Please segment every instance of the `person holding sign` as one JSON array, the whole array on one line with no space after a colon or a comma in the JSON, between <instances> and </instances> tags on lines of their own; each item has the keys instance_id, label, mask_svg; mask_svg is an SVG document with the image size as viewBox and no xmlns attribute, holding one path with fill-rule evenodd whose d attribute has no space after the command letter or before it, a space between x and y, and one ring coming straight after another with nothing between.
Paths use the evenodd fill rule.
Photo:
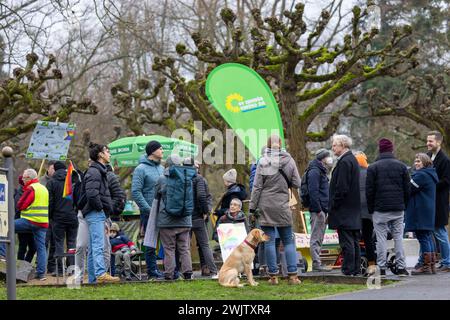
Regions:
<instances>
[{"instance_id":1,"label":"person holding sign","mask_svg":"<svg viewBox=\"0 0 450 320\"><path fill-rule=\"evenodd\" d=\"M275 230L277 230L285 249L289 279L289 284L299 284L297 265L297 256L292 228L293 223L292 214L289 204L289 188L299 188L301 180L294 160L289 153L281 149L282 142L279 136L273 135L268 140L266 152L258 163L251 197L250 208L250 213L255 213L256 209L260 209L260 220L261 228L270 238L265 245L265 253L270 277L269 284L278 284L278 268L276 259L275 238Z\"/></svg>"}]
</instances>

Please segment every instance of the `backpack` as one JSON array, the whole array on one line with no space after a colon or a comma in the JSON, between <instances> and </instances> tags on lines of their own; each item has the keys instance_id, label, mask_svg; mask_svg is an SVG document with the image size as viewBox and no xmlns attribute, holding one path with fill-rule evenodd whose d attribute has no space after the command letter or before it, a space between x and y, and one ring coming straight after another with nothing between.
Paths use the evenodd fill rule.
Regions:
<instances>
[{"instance_id":1,"label":"backpack","mask_svg":"<svg viewBox=\"0 0 450 320\"><path fill-rule=\"evenodd\" d=\"M308 173L310 169L307 169L301 179L300 193L300 197L303 205L305 207L309 207L310 205L310 197L308 187Z\"/></svg>"},{"instance_id":2,"label":"backpack","mask_svg":"<svg viewBox=\"0 0 450 320\"><path fill-rule=\"evenodd\" d=\"M73 172L76 173L77 178L75 182L73 182L73 187L72 191L73 201L74 208L78 211L78 210L82 210L85 206L87 202L86 192L85 191L84 178L84 174L77 171Z\"/></svg>"},{"instance_id":3,"label":"backpack","mask_svg":"<svg viewBox=\"0 0 450 320\"><path fill-rule=\"evenodd\" d=\"M169 168L169 175L167 178L165 198L164 200L165 206L165 211L170 215L177 217L183 217L192 215L194 208L194 193L192 180L197 175L195 167L181 166L173 166Z\"/></svg>"}]
</instances>

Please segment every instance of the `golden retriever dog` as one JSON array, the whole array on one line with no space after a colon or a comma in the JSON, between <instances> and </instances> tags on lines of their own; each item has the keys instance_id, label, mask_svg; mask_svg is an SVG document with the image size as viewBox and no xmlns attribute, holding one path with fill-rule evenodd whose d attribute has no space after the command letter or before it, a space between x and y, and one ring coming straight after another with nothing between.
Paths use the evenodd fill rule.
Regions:
<instances>
[{"instance_id":1,"label":"golden retriever dog","mask_svg":"<svg viewBox=\"0 0 450 320\"><path fill-rule=\"evenodd\" d=\"M269 237L261 229L253 229L247 236L245 240L233 250L220 269L218 279L221 286L228 287L243 287L243 284L239 284L239 274L243 272L246 274L248 281L251 286L256 286L259 284L254 281L251 266L255 256L255 249L259 243L269 240Z\"/></svg>"}]
</instances>

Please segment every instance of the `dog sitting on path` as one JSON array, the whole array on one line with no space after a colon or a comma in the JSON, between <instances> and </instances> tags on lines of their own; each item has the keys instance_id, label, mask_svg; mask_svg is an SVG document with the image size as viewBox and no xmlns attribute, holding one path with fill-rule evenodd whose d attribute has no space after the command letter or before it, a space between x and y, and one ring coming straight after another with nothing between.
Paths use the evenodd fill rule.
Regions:
<instances>
[{"instance_id":1,"label":"dog sitting on path","mask_svg":"<svg viewBox=\"0 0 450 320\"><path fill-rule=\"evenodd\" d=\"M226 260L220 270L218 279L220 284L225 287L243 287L243 284L239 284L239 274L243 272L246 274L248 281L251 286L256 286L259 284L254 281L251 266L255 256L255 250L258 244L269 240L269 237L261 229L253 229L247 236L245 240L232 251L230 255Z\"/></svg>"}]
</instances>

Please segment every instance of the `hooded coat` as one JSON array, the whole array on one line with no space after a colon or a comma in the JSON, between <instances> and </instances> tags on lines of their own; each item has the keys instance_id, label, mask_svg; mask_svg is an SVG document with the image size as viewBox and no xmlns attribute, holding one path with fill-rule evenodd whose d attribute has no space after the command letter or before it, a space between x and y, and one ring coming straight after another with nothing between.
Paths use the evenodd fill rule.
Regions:
<instances>
[{"instance_id":1,"label":"hooded coat","mask_svg":"<svg viewBox=\"0 0 450 320\"><path fill-rule=\"evenodd\" d=\"M87 202L82 210L83 216L87 214L92 211L103 211L108 218L112 213L112 203L109 189L106 175L107 175L106 167L102 164L94 160L86 172L84 176L85 191L86 195Z\"/></svg>"},{"instance_id":2,"label":"hooded coat","mask_svg":"<svg viewBox=\"0 0 450 320\"><path fill-rule=\"evenodd\" d=\"M323 212L328 214L329 194L329 180L327 176L327 171L324 165L317 159L313 159L309 164L307 171L307 178L308 189L310 201L309 211L315 213Z\"/></svg>"},{"instance_id":3,"label":"hooded coat","mask_svg":"<svg viewBox=\"0 0 450 320\"><path fill-rule=\"evenodd\" d=\"M246 199L247 195L247 193L245 188L246 187L241 184L231 184L230 187L229 185L225 194L222 198L222 200L220 204L220 208L214 213L220 218L229 209L230 205L232 199L236 198L242 201Z\"/></svg>"},{"instance_id":4,"label":"hooded coat","mask_svg":"<svg viewBox=\"0 0 450 320\"><path fill-rule=\"evenodd\" d=\"M67 173L66 169L58 169L47 183L46 187L49 193L49 220L56 221L62 223L78 225L77 213L74 209L73 200L64 198L63 197L64 186Z\"/></svg>"},{"instance_id":5,"label":"hooded coat","mask_svg":"<svg viewBox=\"0 0 450 320\"><path fill-rule=\"evenodd\" d=\"M293 223L292 214L289 204L289 189L287 181L279 171L280 168L287 177L293 188L297 190L300 186L301 180L294 160L288 152L282 150L266 149L266 153L259 161L256 170L250 204L250 210L260 209L260 222L261 226L281 227L292 226Z\"/></svg>"},{"instance_id":6,"label":"hooded coat","mask_svg":"<svg viewBox=\"0 0 450 320\"><path fill-rule=\"evenodd\" d=\"M148 159L144 154L140 159L140 164L136 168L133 173L132 184L131 190L132 198L136 203L140 210L141 214L150 214L150 210L152 205L153 200L155 197L155 187L156 183L161 175L163 174L164 170L163 166L158 162L153 161Z\"/></svg>"},{"instance_id":7,"label":"hooded coat","mask_svg":"<svg viewBox=\"0 0 450 320\"><path fill-rule=\"evenodd\" d=\"M435 227L435 212L436 190L436 184L438 183L439 179L437 174L435 168L430 167L426 168L423 168L414 172L411 176L411 195L406 209L405 226L405 231L427 230L434 231Z\"/></svg>"}]
</instances>

